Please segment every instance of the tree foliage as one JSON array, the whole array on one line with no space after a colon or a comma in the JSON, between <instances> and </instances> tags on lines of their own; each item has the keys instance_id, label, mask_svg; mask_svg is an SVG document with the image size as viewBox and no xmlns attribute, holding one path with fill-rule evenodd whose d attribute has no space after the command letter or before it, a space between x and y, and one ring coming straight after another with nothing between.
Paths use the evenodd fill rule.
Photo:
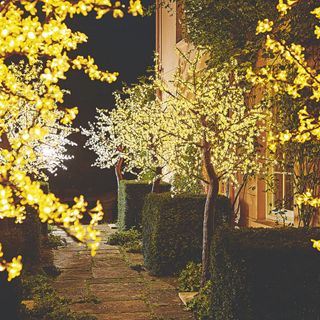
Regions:
<instances>
[{"instance_id":1,"label":"tree foliage","mask_svg":"<svg viewBox=\"0 0 320 320\"><path fill-rule=\"evenodd\" d=\"M257 151L259 147L258 138L264 129L266 114L261 104L250 103L246 98L246 88L241 85L241 77L237 72L237 60L232 60L216 69L205 64L205 57L202 50L197 50L189 55L181 53L180 62L172 83L168 85L162 81L160 85L165 93L164 100L164 112L165 122L160 131L172 138L168 151L168 164L171 171L190 179L203 181L207 191L203 222L202 281L202 287L209 278L209 254L211 238L214 228L215 215L219 186L219 182L226 182L237 188L242 182L242 177L252 175L259 171L260 164L258 156L263 154ZM192 163L188 162L191 149L193 157Z\"/></svg>"},{"instance_id":2,"label":"tree foliage","mask_svg":"<svg viewBox=\"0 0 320 320\"><path fill-rule=\"evenodd\" d=\"M140 169L140 175L159 166L163 167L167 165L171 173L175 173L182 177L191 184L199 179L206 183L205 175L201 177L203 164L202 154L197 151L203 147L201 143L204 137L214 145L209 149L219 177L224 180L231 180L236 183L239 171L244 171L249 174L258 171L259 164L256 160L257 156L256 151L258 144L257 138L263 130L263 126L254 125L266 116L261 105L248 108L245 102L246 89L241 87L241 80L235 69L237 64L235 60L225 64L222 69L201 67L204 58L203 53L200 49L195 58L191 59L181 53L181 64L177 70L173 83L165 83L158 75L131 87L124 88L122 94L115 93L115 108L111 111L103 109L98 110L97 120L95 124L90 124L89 129L83 129L83 133L88 136L87 146L95 151L98 156L95 165L102 168L109 168L115 165L119 157L123 157L126 163L125 170L132 172L136 169ZM164 100L160 101L155 92L159 90L163 92ZM180 191L185 191L189 184L179 185ZM189 75L185 78L185 72Z\"/></svg>"},{"instance_id":3,"label":"tree foliage","mask_svg":"<svg viewBox=\"0 0 320 320\"><path fill-rule=\"evenodd\" d=\"M273 163L280 171L285 172L292 177L293 189L293 193L283 199L282 204L287 203L294 204L294 196L298 197L302 194L309 191L315 196L319 191L320 177L320 141L316 139L312 139L303 143L293 140L291 140L286 143L277 145L277 149L275 153L270 152L270 157L274 159L276 163ZM270 97L271 101L273 118L270 124L270 129L275 136L286 130L293 131L297 131L299 126L299 119L298 112L306 104L313 114L319 112L317 102L311 100L307 101L303 98L293 98L286 93L281 93ZM303 204L297 207L298 215L299 225L310 226L317 213L317 209L307 204Z\"/></svg>"},{"instance_id":4,"label":"tree foliage","mask_svg":"<svg viewBox=\"0 0 320 320\"><path fill-rule=\"evenodd\" d=\"M124 160L123 171L133 173L139 177L149 176L152 180L156 175L157 167L163 167L166 163L164 155L165 151L164 146L166 142L165 135L160 130L162 114L161 103L156 94L155 81L154 77L151 76L143 80L138 84L124 87L121 92L114 93L115 103L115 108L110 111L105 109L98 109L95 123L89 123L89 129L82 129L82 133L89 137L85 145L97 154L97 159L94 165L103 168L110 168L116 165L120 158Z\"/></svg>"},{"instance_id":5,"label":"tree foliage","mask_svg":"<svg viewBox=\"0 0 320 320\"><path fill-rule=\"evenodd\" d=\"M138 168L143 171L147 168L165 167L166 173L183 178L184 184L172 182L177 193L189 190L192 185L201 182L214 193L207 192L207 200L210 210L206 204L204 230L205 236L204 245L206 254L208 253L209 227L207 219L212 219L212 207L217 197L219 182L227 181L235 187L242 183L243 175L250 176L259 171L262 163L258 153L260 133L264 130L267 113L261 104L250 103L247 90L243 85L243 78L238 75L236 59L224 64L220 68L208 67L205 63L206 58L203 50L199 49L192 55L180 53L180 63L172 82L168 83L158 74L147 84L143 83L126 90L127 98L121 99L116 94L116 108L104 116L104 111L100 111L96 128L92 125L86 135L93 137L89 139L89 146L97 151L99 164L105 161L108 167L115 163L107 153L111 150L116 157L124 157L129 169ZM204 270L208 270L208 256L206 256ZM162 101L155 94L155 92L161 93ZM154 95L147 94L151 90Z\"/></svg>"},{"instance_id":6,"label":"tree foliage","mask_svg":"<svg viewBox=\"0 0 320 320\"><path fill-rule=\"evenodd\" d=\"M99 19L109 12L115 17L121 17L125 14L123 5L118 1L113 4L110 0L83 0L79 1L41 0L32 1L26 0L5 0L0 2L0 44L1 48L0 57L0 125L1 147L0 154L2 161L0 165L0 218L15 218L17 223L22 223L26 216L26 206L30 206L36 209L42 222L55 223L67 230L72 237L81 242L86 243L94 255L99 243L99 233L94 227L102 217L102 207L99 202L93 210L88 211L92 218L88 227L81 225L80 220L87 209L87 204L82 196L75 198L75 204L70 207L62 202L52 193L47 194L43 192L38 181L34 180L30 174L25 169L28 165L29 161L36 158L35 146L39 141L43 142L49 133L44 124L57 121L63 124L71 123L77 113L77 108L64 109L61 119L57 109L57 104L62 104L64 100L64 92L59 85L58 81L66 78L66 72L72 68L82 70L92 79L110 83L116 80L117 73L99 70L92 57L77 56L72 58L70 53L76 49L78 45L87 41L87 36L80 32L75 32L70 29L65 22L67 18L80 14L85 16L93 10ZM33 84L22 82L13 71L9 69L8 62L15 57L24 57L31 66L40 60L44 62L40 77L43 85L43 90L35 90ZM27 130L23 130L13 138L14 144L10 139L10 129L7 124L8 117L13 121L18 121L21 115L20 108L11 106L19 106L20 100L27 101L35 107L34 123ZM0 261L0 271L8 270L9 280L20 274L21 266L21 257L17 257L12 262ZM127 11L133 15L142 14L142 7L139 0L130 0ZM4 252L0 251L1 257Z\"/></svg>"},{"instance_id":7,"label":"tree foliage","mask_svg":"<svg viewBox=\"0 0 320 320\"><path fill-rule=\"evenodd\" d=\"M225 181L230 180L234 185L239 182L239 173L252 174L259 171L259 164L257 152L259 145L258 138L264 128L263 124L267 114L264 109L262 104L253 104L249 107L246 98L248 91L241 84L242 79L236 71L237 63L234 59L224 64L220 68L208 67L204 64L205 58L203 51L198 50L193 57L180 53L180 63L172 83L161 82L160 86L166 94L163 110L165 123L160 130L171 137L172 141L169 145L169 166L172 171L188 176L192 179L202 179L204 183L210 183L206 178L206 172L201 176L203 161L203 155L201 150L206 149L210 150L210 159L220 180ZM192 149L193 163L197 163L198 167L190 166L190 151ZM257 125L261 119L261 125Z\"/></svg>"},{"instance_id":8,"label":"tree foliage","mask_svg":"<svg viewBox=\"0 0 320 320\"><path fill-rule=\"evenodd\" d=\"M55 173L59 168L66 169L63 161L71 159L73 157L67 154L67 146L76 146L76 143L72 142L68 137L77 130L72 128L70 124L64 124L60 122L64 116L64 112L56 107L53 112L51 117L44 122L43 118L38 117L38 112L36 107L31 101L27 101L21 98L16 105L12 105L5 119L8 130L7 136L10 145L14 145L19 142L22 135L27 135L29 131L32 127L37 126L44 128L47 132L43 140L36 139L32 141L26 141L22 147L30 157L21 167L17 162L17 170L24 170L34 177L41 180L48 180L48 173ZM22 60L17 64L13 64L9 66L9 70L17 77L17 84L28 84L32 86L34 90L40 93L44 90L43 83L38 79L41 73L42 65L41 61L31 66L27 64ZM14 112L18 113L18 117L11 117Z\"/></svg>"},{"instance_id":9,"label":"tree foliage","mask_svg":"<svg viewBox=\"0 0 320 320\"><path fill-rule=\"evenodd\" d=\"M268 139L270 150L275 151L279 144L284 144L290 141L310 145L309 141L320 139L319 107L313 107L320 101L320 91L319 68L318 64L319 56L319 47L318 40L320 37L319 26L320 12L319 3L316 1L304 1L296 0L284 1L280 0L277 6L278 16L276 20L265 19L258 22L256 34L265 34L265 49L269 56L266 66L255 70L249 69L247 73L248 78L256 85L262 85L266 87L272 95L285 93L295 100L304 101L297 112L298 120L298 126L294 128L286 127L282 132L276 133L271 131ZM319 206L320 200L317 195L313 193L311 189L307 189L298 197L296 201L299 206L304 205ZM298 21L303 19L306 21L299 26ZM291 33L294 37L288 37ZM293 110L287 110L289 114Z\"/></svg>"},{"instance_id":10,"label":"tree foliage","mask_svg":"<svg viewBox=\"0 0 320 320\"><path fill-rule=\"evenodd\" d=\"M266 14L271 17L275 16L276 12L275 8L276 0L269 1L259 0L245 0L240 3L236 0L183 0L185 10L184 21L187 38L193 43L210 49L211 53L211 58L209 62L218 65L236 57L241 62L252 63L255 61L257 52L262 44L262 37L258 38L255 35L256 24L258 20L263 18Z\"/></svg>"}]
</instances>

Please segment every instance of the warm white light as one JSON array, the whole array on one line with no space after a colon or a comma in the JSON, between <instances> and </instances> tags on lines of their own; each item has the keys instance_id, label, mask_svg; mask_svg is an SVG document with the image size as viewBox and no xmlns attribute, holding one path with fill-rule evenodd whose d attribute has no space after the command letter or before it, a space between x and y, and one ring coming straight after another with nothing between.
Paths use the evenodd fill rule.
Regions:
<instances>
[{"instance_id":1,"label":"warm white light","mask_svg":"<svg viewBox=\"0 0 320 320\"><path fill-rule=\"evenodd\" d=\"M41 150L42 155L47 158L51 157L55 155L55 151L52 147L48 146L43 146Z\"/></svg>"}]
</instances>

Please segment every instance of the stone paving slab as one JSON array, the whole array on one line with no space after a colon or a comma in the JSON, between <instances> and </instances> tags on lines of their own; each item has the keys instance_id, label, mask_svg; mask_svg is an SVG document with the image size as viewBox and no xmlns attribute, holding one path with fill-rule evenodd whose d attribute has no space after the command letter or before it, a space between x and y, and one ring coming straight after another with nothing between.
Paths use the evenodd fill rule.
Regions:
<instances>
[{"instance_id":1,"label":"stone paving slab","mask_svg":"<svg viewBox=\"0 0 320 320\"><path fill-rule=\"evenodd\" d=\"M141 312L148 313L149 309L143 300L126 300L122 301L121 300L117 301L104 301L96 304L88 303L78 303L71 305L71 309L78 312L87 312L91 314L106 314L111 315L125 313L136 313Z\"/></svg>"},{"instance_id":2,"label":"stone paving slab","mask_svg":"<svg viewBox=\"0 0 320 320\"><path fill-rule=\"evenodd\" d=\"M100 278L104 279L107 278L129 278L131 277L136 278L138 273L125 267L118 267L120 268L108 267L103 268L101 267L93 267L92 270L92 274L93 278Z\"/></svg>"},{"instance_id":3,"label":"stone paving slab","mask_svg":"<svg viewBox=\"0 0 320 320\"><path fill-rule=\"evenodd\" d=\"M150 317L150 313L142 313L138 312L140 313L123 313L119 315L115 314L111 315L102 315L92 314L99 317L99 320L151 320L155 318Z\"/></svg>"},{"instance_id":4,"label":"stone paving slab","mask_svg":"<svg viewBox=\"0 0 320 320\"><path fill-rule=\"evenodd\" d=\"M63 294L66 291L64 290L79 288L77 289L85 288L86 284L86 281L82 280L63 280L57 279L53 284L54 288L55 288L60 292Z\"/></svg>"},{"instance_id":5,"label":"stone paving slab","mask_svg":"<svg viewBox=\"0 0 320 320\"><path fill-rule=\"evenodd\" d=\"M109 233L115 232L105 225L98 226L105 240L94 258L83 247L75 243L62 231L55 233L67 238L67 245L54 251L54 264L61 270L61 274L55 279L54 286L61 295L73 301L70 308L77 312L85 312L96 316L97 320L185 320L194 319L191 313L185 310L179 298L174 280L170 278L159 278L149 275L146 271L140 272L131 269L128 265L143 265L143 257L139 254L126 252L116 246L111 246L105 243Z\"/></svg>"},{"instance_id":6,"label":"stone paving slab","mask_svg":"<svg viewBox=\"0 0 320 320\"><path fill-rule=\"evenodd\" d=\"M95 295L99 300L108 301L117 301L144 300L144 295L143 290L136 289L134 290L118 291L97 291L96 290Z\"/></svg>"}]
</instances>

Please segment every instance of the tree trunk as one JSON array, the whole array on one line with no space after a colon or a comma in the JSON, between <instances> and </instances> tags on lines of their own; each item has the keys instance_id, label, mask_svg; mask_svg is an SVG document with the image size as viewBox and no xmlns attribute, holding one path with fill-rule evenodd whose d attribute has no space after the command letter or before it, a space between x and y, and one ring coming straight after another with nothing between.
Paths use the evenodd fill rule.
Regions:
<instances>
[{"instance_id":1,"label":"tree trunk","mask_svg":"<svg viewBox=\"0 0 320 320\"><path fill-rule=\"evenodd\" d=\"M115 175L116 175L118 190L119 188L120 182L123 178L122 169L122 167L124 160L123 158L120 158L117 163L115 167Z\"/></svg>"},{"instance_id":2,"label":"tree trunk","mask_svg":"<svg viewBox=\"0 0 320 320\"><path fill-rule=\"evenodd\" d=\"M157 167L156 170L156 176L154 180L153 181L152 188L151 192L154 193L160 193L160 188L161 178L160 176L162 172L162 168L161 167Z\"/></svg>"},{"instance_id":3,"label":"tree trunk","mask_svg":"<svg viewBox=\"0 0 320 320\"><path fill-rule=\"evenodd\" d=\"M207 173L209 179L209 183L204 211L203 226L203 232L202 255L202 266L201 287L203 287L210 277L210 252L211 242L215 226L215 211L218 193L219 181L211 161L210 149L208 144L205 144L204 152L203 153L204 163Z\"/></svg>"},{"instance_id":4,"label":"tree trunk","mask_svg":"<svg viewBox=\"0 0 320 320\"><path fill-rule=\"evenodd\" d=\"M0 138L0 146L2 149L6 149L7 150L12 151L12 148L10 142L9 143L8 137L6 133L3 133Z\"/></svg>"}]
</instances>

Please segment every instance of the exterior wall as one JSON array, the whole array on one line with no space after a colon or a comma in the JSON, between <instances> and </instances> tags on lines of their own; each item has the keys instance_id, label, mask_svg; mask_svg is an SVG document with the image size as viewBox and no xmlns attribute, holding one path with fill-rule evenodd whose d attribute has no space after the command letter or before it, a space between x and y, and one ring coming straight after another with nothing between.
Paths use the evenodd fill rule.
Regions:
<instances>
[{"instance_id":1,"label":"exterior wall","mask_svg":"<svg viewBox=\"0 0 320 320\"><path fill-rule=\"evenodd\" d=\"M175 3L170 4L170 9L165 8L159 4L159 0L157 0L157 4L156 29L156 50L159 56L161 72L165 80L170 81L178 64L178 58L176 52L176 7Z\"/></svg>"},{"instance_id":2,"label":"exterior wall","mask_svg":"<svg viewBox=\"0 0 320 320\"><path fill-rule=\"evenodd\" d=\"M176 68L179 62L177 53L177 49L185 53L192 51L193 45L188 43L183 39L181 41L182 28L179 24L179 17L177 13L179 14L179 8L176 8L175 2L171 3L169 9L164 6L158 5L161 0L157 0L157 15L156 19L157 23L156 32L156 50L159 54L160 66L163 79L168 82L172 79ZM272 194L266 192L267 187L265 182L258 177L250 179L240 194L238 201L240 209L240 224L255 227L266 227L275 225L268 217L270 209L269 203L272 198ZM262 99L262 90L255 89L254 95L256 100ZM260 56L257 61L257 66L264 66L267 62ZM229 193L232 199L234 198L237 190L230 189ZM226 192L225 187L221 185L220 192ZM248 100L249 105L258 101L250 101L250 96ZM266 149L264 145L262 152L265 153Z\"/></svg>"},{"instance_id":3,"label":"exterior wall","mask_svg":"<svg viewBox=\"0 0 320 320\"><path fill-rule=\"evenodd\" d=\"M193 45L185 41L184 39L180 40L181 30L177 30L177 20L178 22L176 3L171 3L169 9L159 4L159 0L157 2L156 29L156 50L159 56L160 65L160 69L162 76L165 81L170 82L173 78L174 74L179 62L177 51L179 50L185 53L189 51L192 56ZM252 226L266 226L266 224L262 225L258 222L264 221L266 217L265 202L266 204L265 186L263 182L257 178L249 180L246 187L241 193L239 199L241 217L239 222L243 225ZM231 199L236 192L232 189L230 193ZM222 185L220 192L221 191L225 191Z\"/></svg>"}]
</instances>

